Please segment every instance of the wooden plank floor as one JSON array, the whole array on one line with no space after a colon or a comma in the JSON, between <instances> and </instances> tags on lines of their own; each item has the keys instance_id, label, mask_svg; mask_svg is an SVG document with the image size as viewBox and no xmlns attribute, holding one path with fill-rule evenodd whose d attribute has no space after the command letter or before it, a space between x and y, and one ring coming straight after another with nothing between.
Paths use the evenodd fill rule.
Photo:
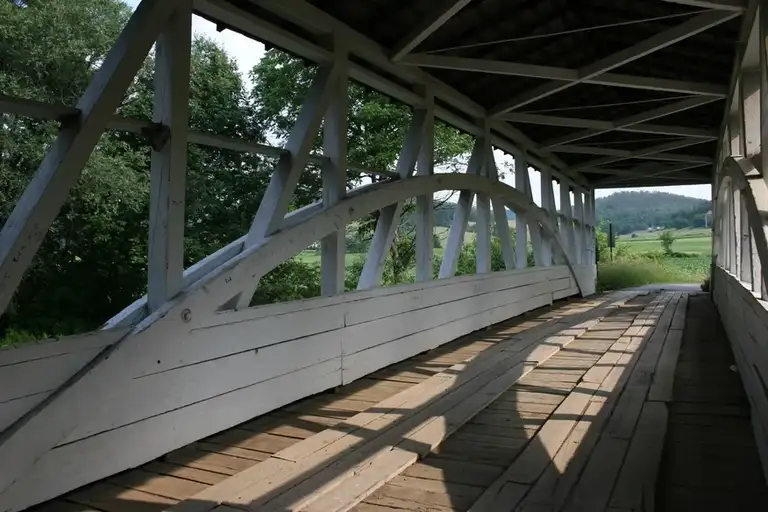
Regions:
<instances>
[{"instance_id":1,"label":"wooden plank floor","mask_svg":"<svg viewBox=\"0 0 768 512\"><path fill-rule=\"evenodd\" d=\"M768 510L768 495L751 427L749 404L736 371L734 359L713 304L703 295L690 297L687 320L674 382L673 400L669 404L669 419L661 471L657 489L657 512L675 512L681 510L693 510L702 512L731 510L746 511Z\"/></svg>"},{"instance_id":2,"label":"wooden plank floor","mask_svg":"<svg viewBox=\"0 0 768 512\"><path fill-rule=\"evenodd\" d=\"M186 447L146 465L86 487L43 505L38 510L121 512L167 510L186 512L273 510L389 512L406 510L429 511L607 511L766 510L768 499L749 423L749 412L737 374L729 369L733 359L708 296L669 293L620 293L598 299L566 301L511 320L384 369L334 392L314 396Z\"/></svg>"}]
</instances>

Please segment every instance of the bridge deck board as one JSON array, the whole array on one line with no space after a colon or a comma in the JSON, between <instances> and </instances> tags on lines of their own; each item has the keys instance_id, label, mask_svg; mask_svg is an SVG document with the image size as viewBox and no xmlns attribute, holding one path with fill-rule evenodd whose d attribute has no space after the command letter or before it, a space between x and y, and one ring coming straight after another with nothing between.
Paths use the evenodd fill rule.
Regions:
<instances>
[{"instance_id":1,"label":"bridge deck board","mask_svg":"<svg viewBox=\"0 0 768 512\"><path fill-rule=\"evenodd\" d=\"M692 339L718 332L714 314L702 322L701 308L709 304L706 297L669 292L639 295L617 308L522 377L426 454L403 468L381 470L381 481L359 499L345 489L345 478L325 495L320 508L337 498L360 502L339 505L337 509L364 512L476 510L517 510L522 512L608 510L683 510L690 504L703 507L701 482L708 482L711 503L727 503L724 498L740 486L757 500L766 496L749 422L749 412L736 373L719 367L731 356L725 342L696 344ZM510 336L556 320L567 330L563 318L586 310L585 301L571 300L519 317L383 369L333 392L307 398L171 453L161 459L81 489L38 507L52 512L115 512L165 509L179 502L190 503L200 491L225 482L285 449L339 424L363 411L375 411L377 404L487 350ZM693 300L682 341L678 343L688 300ZM215 510L248 510L248 505L229 503ZM728 469L734 478L714 478Z\"/></svg>"}]
</instances>

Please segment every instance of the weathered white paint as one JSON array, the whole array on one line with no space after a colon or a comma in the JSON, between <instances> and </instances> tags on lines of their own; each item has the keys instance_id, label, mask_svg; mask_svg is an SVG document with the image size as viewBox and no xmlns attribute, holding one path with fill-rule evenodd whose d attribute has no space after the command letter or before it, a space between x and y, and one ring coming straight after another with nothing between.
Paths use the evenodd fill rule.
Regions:
<instances>
[{"instance_id":1,"label":"weathered white paint","mask_svg":"<svg viewBox=\"0 0 768 512\"><path fill-rule=\"evenodd\" d=\"M61 396L60 407L76 417L71 430L50 450L42 452L37 463L0 497L0 508L16 511L81 485L150 460L169 451L303 397L352 380L473 331L579 292L569 267L547 267L447 279L228 312L211 313L187 323L174 322L174 335L165 329L148 329L137 334L109 357L115 360L109 374L110 400L100 401L98 408L77 403L77 395ZM590 275L591 268L573 267L576 276ZM25 382L40 379L37 373L18 375ZM0 351L0 364L3 356L23 349ZM67 342L47 344L60 350Z\"/></svg>"},{"instance_id":2,"label":"weathered white paint","mask_svg":"<svg viewBox=\"0 0 768 512\"><path fill-rule=\"evenodd\" d=\"M183 269L187 150L187 132L189 116L189 84L191 41L191 0L178 0L178 6L158 38L155 51L154 96L154 110L153 121L162 125L168 132L169 140L162 142L157 140L154 145L151 157L148 258L147 266L148 280L147 291L149 311L155 310L182 289Z\"/></svg>"},{"instance_id":3,"label":"weathered white paint","mask_svg":"<svg viewBox=\"0 0 768 512\"><path fill-rule=\"evenodd\" d=\"M10 426L46 398L83 367L102 350L128 333L127 329L112 329L92 332L80 335L65 337L58 340L44 340L35 344L0 349L0 432Z\"/></svg>"},{"instance_id":4,"label":"weathered white paint","mask_svg":"<svg viewBox=\"0 0 768 512\"><path fill-rule=\"evenodd\" d=\"M768 481L768 393L765 386L768 381L768 302L762 300L734 275L718 266L713 271L713 298L717 307L736 360L739 376L749 399L755 438L761 458L765 475Z\"/></svg>"},{"instance_id":5,"label":"weathered white paint","mask_svg":"<svg viewBox=\"0 0 768 512\"><path fill-rule=\"evenodd\" d=\"M528 220L524 212L515 210L516 222L516 239L515 243L517 260L516 264L516 268L525 268L528 266L527 259L527 244ZM514 156L515 166L515 188L523 194L527 192L529 178L528 169L527 155L523 153Z\"/></svg>"},{"instance_id":6,"label":"weathered white paint","mask_svg":"<svg viewBox=\"0 0 768 512\"><path fill-rule=\"evenodd\" d=\"M542 209L552 216L556 215L556 210L554 201L554 197L552 175L548 168L542 168L540 171L541 183L540 187L541 199L541 205ZM553 260L553 250L552 245L549 240L543 240L541 249L543 266L551 265Z\"/></svg>"},{"instance_id":7,"label":"weathered white paint","mask_svg":"<svg viewBox=\"0 0 768 512\"><path fill-rule=\"evenodd\" d=\"M146 0L138 6L77 104L80 114L75 122L67 124L47 152L34 177L0 231L0 314L4 311L43 239L76 181L112 115L122 100L126 90L145 58L155 39L176 5L176 1ZM4 475L0 475L0 490L8 484Z\"/></svg>"},{"instance_id":8,"label":"weathered white paint","mask_svg":"<svg viewBox=\"0 0 768 512\"><path fill-rule=\"evenodd\" d=\"M432 280L434 271L433 265L434 245L434 229L433 194L427 194L416 198L416 231L415 235L416 267L416 280L420 282ZM434 174L434 96L428 88L425 92L425 106L426 114L421 146L417 162L416 174L420 176L426 176Z\"/></svg>"},{"instance_id":9,"label":"weathered white paint","mask_svg":"<svg viewBox=\"0 0 768 512\"><path fill-rule=\"evenodd\" d=\"M328 206L336 203L345 195L347 179L348 109L348 86L347 53L342 41L336 37L334 41L334 57L338 71L336 82L328 85L333 88L323 126L323 153L327 160L321 168L323 187L323 205ZM344 292L346 243L345 226L340 226L337 231L321 239L321 293L326 296Z\"/></svg>"},{"instance_id":10,"label":"weathered white paint","mask_svg":"<svg viewBox=\"0 0 768 512\"><path fill-rule=\"evenodd\" d=\"M476 204L477 218L475 227L476 233L476 273L486 273L491 271L491 220L490 199L488 195L484 194L477 194L476 199ZM481 175L490 178L490 163L488 160L492 153L492 148L490 142L489 127L488 132L483 140L485 146L482 148L483 156L482 167L478 170Z\"/></svg>"}]
</instances>

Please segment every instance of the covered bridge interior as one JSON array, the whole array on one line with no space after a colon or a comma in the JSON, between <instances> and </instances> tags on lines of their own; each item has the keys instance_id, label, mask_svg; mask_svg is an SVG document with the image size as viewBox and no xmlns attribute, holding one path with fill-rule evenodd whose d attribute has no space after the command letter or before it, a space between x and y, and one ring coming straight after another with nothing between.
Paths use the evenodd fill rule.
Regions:
<instances>
[{"instance_id":1,"label":"covered bridge interior","mask_svg":"<svg viewBox=\"0 0 768 512\"><path fill-rule=\"evenodd\" d=\"M103 132L113 129L142 135L151 154L147 293L93 332L0 349L0 509L81 511L392 510L722 510L726 503L744 511L768 508L768 177L761 148L768 131L767 1L743 0L408 0L142 0L75 106L0 94L0 114L58 121L60 130L0 233L0 309L4 312ZM630 290L596 294L595 189L711 183L713 202L713 255L710 292ZM191 22L193 14L305 60L316 71L290 134L280 147L195 130L188 124ZM205 145L276 157L273 174L246 234L184 269L187 144ZM347 158L349 82L364 85L412 108L400 154L391 169L369 169ZM253 293L268 271L319 241L321 297L252 307ZM382 270L405 205L415 203L415 282L382 288ZM345 291L345 226L377 211L375 229L356 290ZM439 121L472 136L472 150L461 173L434 169L435 127ZM152 50L155 64L153 119L116 116L127 90ZM458 200L442 258L433 267L433 197L457 190ZM472 205L477 205L476 275L455 276ZM319 166L323 198L289 212L297 185L310 164ZM516 213L517 230L497 230L505 270L491 273L491 225L507 225L505 207ZM514 158L514 187L501 180L494 151ZM348 172L369 175L371 183L348 190ZM540 196L530 185L540 175Z\"/></svg>"}]
</instances>

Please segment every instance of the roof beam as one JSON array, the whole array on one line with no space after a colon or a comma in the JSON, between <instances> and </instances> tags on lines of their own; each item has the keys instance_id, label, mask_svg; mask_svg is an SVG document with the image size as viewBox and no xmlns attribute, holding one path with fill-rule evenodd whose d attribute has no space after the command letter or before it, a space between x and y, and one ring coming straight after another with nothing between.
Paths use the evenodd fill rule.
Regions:
<instances>
[{"instance_id":1,"label":"roof beam","mask_svg":"<svg viewBox=\"0 0 768 512\"><path fill-rule=\"evenodd\" d=\"M666 143L631 152L628 156L611 156L589 161L570 168L575 171L581 171L585 169L593 168L633 158L666 159L672 158L676 159L681 156L675 155L659 155L668 151L702 143L701 139L686 138L686 139ZM691 156L685 156L681 157L695 159L699 163L710 163L711 159L706 162L700 161L707 157Z\"/></svg>"},{"instance_id":2,"label":"roof beam","mask_svg":"<svg viewBox=\"0 0 768 512\"><path fill-rule=\"evenodd\" d=\"M697 155L687 155L659 152L639 155L630 150L622 149L596 147L590 146L567 145L553 148L553 151L560 153L583 154L599 155L615 157L620 157L624 159L634 158L643 159L682 162L705 164L713 162L711 158Z\"/></svg>"},{"instance_id":3,"label":"roof beam","mask_svg":"<svg viewBox=\"0 0 768 512\"><path fill-rule=\"evenodd\" d=\"M587 162L571 167L572 170L579 171L626 160L633 158L637 158L650 157L654 159L659 159L658 154L702 143L702 139L684 139L665 143L631 152L628 156L608 156ZM668 154L661 157L669 158ZM698 159L703 157L690 157Z\"/></svg>"},{"instance_id":4,"label":"roof beam","mask_svg":"<svg viewBox=\"0 0 768 512\"><path fill-rule=\"evenodd\" d=\"M497 105L490 110L491 116L496 116L534 102L566 89L664 48L709 29L739 15L737 12L710 11L699 15L681 24L666 30L650 38L579 69L579 80L570 82L554 81L542 85Z\"/></svg>"},{"instance_id":5,"label":"roof beam","mask_svg":"<svg viewBox=\"0 0 768 512\"><path fill-rule=\"evenodd\" d=\"M688 172L688 169L699 167L703 164L681 164L673 166L655 166L645 165L630 169L616 169L606 170L605 174L614 175L596 181L595 185L606 185L622 183L630 180L643 179L648 179L706 181L709 178L693 172ZM667 176L672 173L676 174L673 176Z\"/></svg>"},{"instance_id":6,"label":"roof beam","mask_svg":"<svg viewBox=\"0 0 768 512\"><path fill-rule=\"evenodd\" d=\"M694 108L711 102L716 100L716 98L708 97L695 97L682 100L653 109L635 114L613 122L613 127L608 129L600 128L589 128L583 131L573 133L544 142L543 146L549 148L573 142L605 133L609 132L616 129L629 127L644 122Z\"/></svg>"},{"instance_id":7,"label":"roof beam","mask_svg":"<svg viewBox=\"0 0 768 512\"><path fill-rule=\"evenodd\" d=\"M618 127L614 122L599 120L520 113L507 113L501 119L512 122L550 126L581 128L600 130L613 130L632 133L643 133L700 138L708 140L716 139L717 135L714 131L696 128L660 125L647 123Z\"/></svg>"},{"instance_id":8,"label":"roof beam","mask_svg":"<svg viewBox=\"0 0 768 512\"><path fill-rule=\"evenodd\" d=\"M648 177L658 175L656 174L648 174L649 169L661 174L675 172L680 172L692 168L700 167L705 164L687 163L689 164L662 165L656 164L645 164L635 167L627 169L621 169L599 168L587 170L585 173L590 174L604 174L616 176L633 177Z\"/></svg>"},{"instance_id":9,"label":"roof beam","mask_svg":"<svg viewBox=\"0 0 768 512\"><path fill-rule=\"evenodd\" d=\"M398 61L402 64L427 68L433 68L535 78L585 83L638 89L664 91L687 94L704 95L723 97L727 96L727 88L717 85L636 76L607 73L588 79L580 78L579 70L549 66L536 65L503 61L424 54L411 54Z\"/></svg>"},{"instance_id":10,"label":"roof beam","mask_svg":"<svg viewBox=\"0 0 768 512\"><path fill-rule=\"evenodd\" d=\"M665 2L685 5L698 8L721 10L741 13L747 9L746 2L743 0L661 0Z\"/></svg>"},{"instance_id":11,"label":"roof beam","mask_svg":"<svg viewBox=\"0 0 768 512\"><path fill-rule=\"evenodd\" d=\"M395 46L396 49L392 56L392 61L397 61L410 52L448 21L452 17L468 4L472 0L447 0L435 8L431 15L425 18L403 39Z\"/></svg>"}]
</instances>

